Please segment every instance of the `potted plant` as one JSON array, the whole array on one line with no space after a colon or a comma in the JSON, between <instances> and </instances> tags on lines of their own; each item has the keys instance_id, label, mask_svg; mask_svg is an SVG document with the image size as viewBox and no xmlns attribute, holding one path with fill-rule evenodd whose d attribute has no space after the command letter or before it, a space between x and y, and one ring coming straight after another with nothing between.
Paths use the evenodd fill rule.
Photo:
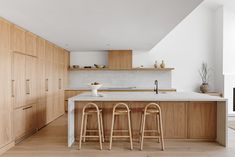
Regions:
<instances>
[{"instance_id":1,"label":"potted plant","mask_svg":"<svg viewBox=\"0 0 235 157\"><path fill-rule=\"evenodd\" d=\"M209 69L207 65L207 63L203 62L200 70L199 71L200 76L202 81L202 83L200 87L200 91L203 93L207 93L209 89L209 82L208 84L209 80Z\"/></svg>"}]
</instances>

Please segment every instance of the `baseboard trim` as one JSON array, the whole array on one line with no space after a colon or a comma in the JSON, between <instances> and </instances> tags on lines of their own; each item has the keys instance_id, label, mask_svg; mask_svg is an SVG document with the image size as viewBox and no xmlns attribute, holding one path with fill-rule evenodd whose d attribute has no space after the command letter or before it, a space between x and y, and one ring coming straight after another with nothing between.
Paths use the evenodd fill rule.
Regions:
<instances>
[{"instance_id":1,"label":"baseboard trim","mask_svg":"<svg viewBox=\"0 0 235 157\"><path fill-rule=\"evenodd\" d=\"M10 149L15 146L15 142L14 141L9 143L8 144L1 148L0 149L0 155L4 154L4 153Z\"/></svg>"}]
</instances>

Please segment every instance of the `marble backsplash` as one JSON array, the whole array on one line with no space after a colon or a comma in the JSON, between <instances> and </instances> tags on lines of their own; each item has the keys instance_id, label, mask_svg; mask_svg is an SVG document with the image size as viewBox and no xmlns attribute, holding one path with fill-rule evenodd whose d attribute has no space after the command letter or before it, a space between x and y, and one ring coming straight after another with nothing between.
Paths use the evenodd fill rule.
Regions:
<instances>
[{"instance_id":1,"label":"marble backsplash","mask_svg":"<svg viewBox=\"0 0 235 157\"><path fill-rule=\"evenodd\" d=\"M87 87L87 83L88 84L92 82L98 82L103 84L103 87L131 87L144 88L148 88L152 89L154 86L154 80L158 80L159 84L159 88L164 89L168 89L172 88L172 76L171 72L164 72L144 71L70 71L69 74L69 83L68 88L85 87Z\"/></svg>"}]
</instances>

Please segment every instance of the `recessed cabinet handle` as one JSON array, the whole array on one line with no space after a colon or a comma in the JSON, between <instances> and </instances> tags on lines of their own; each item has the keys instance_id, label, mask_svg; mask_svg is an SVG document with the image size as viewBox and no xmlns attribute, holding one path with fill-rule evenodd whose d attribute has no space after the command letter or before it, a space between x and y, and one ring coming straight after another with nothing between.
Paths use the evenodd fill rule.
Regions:
<instances>
[{"instance_id":1,"label":"recessed cabinet handle","mask_svg":"<svg viewBox=\"0 0 235 157\"><path fill-rule=\"evenodd\" d=\"M32 108L32 106L27 107L23 108L23 110L26 110Z\"/></svg>"},{"instance_id":2,"label":"recessed cabinet handle","mask_svg":"<svg viewBox=\"0 0 235 157\"><path fill-rule=\"evenodd\" d=\"M45 82L45 91L46 91L50 90L48 88L48 79L46 79Z\"/></svg>"},{"instance_id":3,"label":"recessed cabinet handle","mask_svg":"<svg viewBox=\"0 0 235 157\"><path fill-rule=\"evenodd\" d=\"M30 81L28 78L26 81L26 94L29 95L30 93L30 89L29 85Z\"/></svg>"},{"instance_id":4,"label":"recessed cabinet handle","mask_svg":"<svg viewBox=\"0 0 235 157\"><path fill-rule=\"evenodd\" d=\"M11 82L11 86L12 90L11 88L12 97L15 97L15 89L14 91L15 85L15 80L12 80Z\"/></svg>"},{"instance_id":5,"label":"recessed cabinet handle","mask_svg":"<svg viewBox=\"0 0 235 157\"><path fill-rule=\"evenodd\" d=\"M59 89L61 89L61 79L59 79Z\"/></svg>"}]
</instances>

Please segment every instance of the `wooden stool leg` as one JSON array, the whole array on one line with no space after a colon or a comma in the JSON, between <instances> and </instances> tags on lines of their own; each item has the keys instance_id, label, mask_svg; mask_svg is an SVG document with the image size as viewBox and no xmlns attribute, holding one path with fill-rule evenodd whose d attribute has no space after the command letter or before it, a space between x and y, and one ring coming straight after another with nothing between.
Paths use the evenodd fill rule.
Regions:
<instances>
[{"instance_id":1,"label":"wooden stool leg","mask_svg":"<svg viewBox=\"0 0 235 157\"><path fill-rule=\"evenodd\" d=\"M79 149L80 151L81 147L82 140L83 132L84 118L84 112L83 110L82 115L81 126L80 133L79 146L78 150Z\"/></svg>"},{"instance_id":2,"label":"wooden stool leg","mask_svg":"<svg viewBox=\"0 0 235 157\"><path fill-rule=\"evenodd\" d=\"M128 116L128 125L129 131L130 145L130 149L133 150L132 136L131 123L130 116L130 112L129 110L127 114Z\"/></svg>"},{"instance_id":3,"label":"wooden stool leg","mask_svg":"<svg viewBox=\"0 0 235 157\"><path fill-rule=\"evenodd\" d=\"M142 131L143 119L143 113L141 113L141 119L140 128L139 139L139 143L141 143L141 137L142 133L143 129Z\"/></svg>"},{"instance_id":4,"label":"wooden stool leg","mask_svg":"<svg viewBox=\"0 0 235 157\"><path fill-rule=\"evenodd\" d=\"M143 119L142 132L141 137L140 150L143 150L143 148L144 136L145 128L146 114L145 112L143 115Z\"/></svg>"},{"instance_id":5,"label":"wooden stool leg","mask_svg":"<svg viewBox=\"0 0 235 157\"><path fill-rule=\"evenodd\" d=\"M157 114L156 117L157 129L157 133L160 135L160 123L159 114ZM160 136L159 137L157 140L158 143L160 143Z\"/></svg>"},{"instance_id":6,"label":"wooden stool leg","mask_svg":"<svg viewBox=\"0 0 235 157\"><path fill-rule=\"evenodd\" d=\"M161 143L162 151L165 149L164 146L163 131L162 122L162 118L161 113L160 111L159 116L160 130L160 137Z\"/></svg>"},{"instance_id":7,"label":"wooden stool leg","mask_svg":"<svg viewBox=\"0 0 235 157\"><path fill-rule=\"evenodd\" d=\"M83 136L83 142L85 142L86 138L86 132L87 126L87 122L88 118L87 120L88 115L86 114L85 113L84 123L84 127L83 131L84 129Z\"/></svg>"},{"instance_id":8,"label":"wooden stool leg","mask_svg":"<svg viewBox=\"0 0 235 157\"><path fill-rule=\"evenodd\" d=\"M104 133L103 122L102 113L100 113L100 117L101 129L102 138L102 142L104 142Z\"/></svg>"},{"instance_id":9,"label":"wooden stool leg","mask_svg":"<svg viewBox=\"0 0 235 157\"><path fill-rule=\"evenodd\" d=\"M110 141L109 150L111 150L112 146L112 139L113 133L114 121L115 115L113 110L112 119L111 126L110 137Z\"/></svg>"},{"instance_id":10,"label":"wooden stool leg","mask_svg":"<svg viewBox=\"0 0 235 157\"><path fill-rule=\"evenodd\" d=\"M100 117L100 113L101 112L97 111L97 116L98 126L99 140L100 146L100 150L102 150L102 140L101 127Z\"/></svg>"}]
</instances>

